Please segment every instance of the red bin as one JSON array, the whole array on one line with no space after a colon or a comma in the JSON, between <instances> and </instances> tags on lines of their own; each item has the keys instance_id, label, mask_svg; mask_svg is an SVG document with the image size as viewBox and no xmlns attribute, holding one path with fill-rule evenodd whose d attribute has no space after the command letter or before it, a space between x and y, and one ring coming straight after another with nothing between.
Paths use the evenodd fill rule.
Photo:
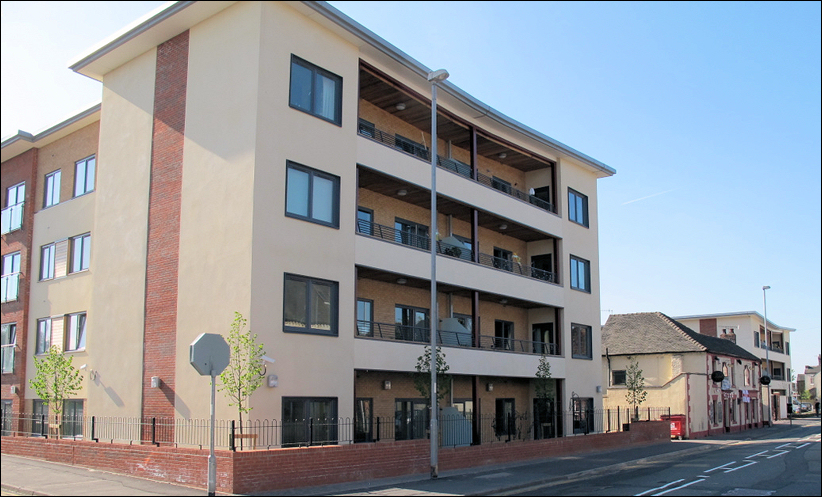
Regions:
<instances>
[{"instance_id":1,"label":"red bin","mask_svg":"<svg viewBox=\"0 0 822 497\"><path fill-rule=\"evenodd\" d=\"M664 415L660 418L670 422L671 432L671 438L677 438L680 440L682 440L684 436L685 415Z\"/></svg>"}]
</instances>

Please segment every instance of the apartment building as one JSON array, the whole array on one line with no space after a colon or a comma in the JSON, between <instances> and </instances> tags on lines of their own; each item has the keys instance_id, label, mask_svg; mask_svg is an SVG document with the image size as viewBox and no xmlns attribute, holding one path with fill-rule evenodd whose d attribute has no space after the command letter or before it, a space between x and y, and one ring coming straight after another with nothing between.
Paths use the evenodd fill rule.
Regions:
<instances>
[{"instance_id":1,"label":"apartment building","mask_svg":"<svg viewBox=\"0 0 822 497\"><path fill-rule=\"evenodd\" d=\"M770 319L767 323L767 337L764 316L754 311L674 317L678 321L704 335L728 338L744 349L760 358L763 374L768 373L771 378L770 387L763 386L763 400L768 403L775 419L787 419L787 406L791 393L791 375L790 334L797 330L774 324ZM770 389L771 398L769 400L766 390Z\"/></svg>"},{"instance_id":2,"label":"apartment building","mask_svg":"<svg viewBox=\"0 0 822 497\"><path fill-rule=\"evenodd\" d=\"M3 142L3 189L12 208L11 188L25 181L32 220L23 229L3 236L3 255L20 250L20 292L31 296L3 309L3 323L16 324L15 394L3 375L3 397L19 412L43 409L23 378L48 343L59 346L87 368L83 388L69 409L101 416L207 418L209 410L208 382L189 365L189 345L201 332L227 334L235 312L243 313L274 363L267 367L268 381L250 398L251 417L293 421L311 418L355 419L358 440L370 440L377 417L395 419L394 438L423 438L429 409L410 377L431 338L431 244L436 242L437 336L453 379L442 407L477 425L484 419L534 412L534 381L541 355L549 358L554 389L553 410L601 408L600 330L597 180L615 174L613 169L498 112L447 81L439 84L436 169L437 231L431 230L431 70L324 2L175 2L144 17L74 63L70 69L102 83L102 104L75 118L84 127L64 124L58 141L23 140L21 135ZM232 419L237 411L218 398L217 418ZM556 423L543 436L569 435L574 428ZM301 443L306 435L295 429L282 443ZM495 424L495 436L509 429Z\"/></svg>"}]
</instances>

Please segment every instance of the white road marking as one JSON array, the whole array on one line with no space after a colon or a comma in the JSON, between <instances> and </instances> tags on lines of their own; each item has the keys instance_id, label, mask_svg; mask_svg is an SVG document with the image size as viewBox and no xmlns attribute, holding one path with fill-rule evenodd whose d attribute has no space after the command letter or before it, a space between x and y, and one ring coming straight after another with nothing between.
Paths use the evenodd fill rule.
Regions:
<instances>
[{"instance_id":1,"label":"white road marking","mask_svg":"<svg viewBox=\"0 0 822 497\"><path fill-rule=\"evenodd\" d=\"M635 497L638 497L654 491L663 489L671 485L684 481L684 479L681 479L674 481L659 487L651 489L641 493L637 494L635 494Z\"/></svg>"},{"instance_id":2,"label":"white road marking","mask_svg":"<svg viewBox=\"0 0 822 497\"><path fill-rule=\"evenodd\" d=\"M777 454L767 457L767 459L769 459L780 456L784 454L790 452L788 451L782 451L778 454Z\"/></svg>"},{"instance_id":3,"label":"white road marking","mask_svg":"<svg viewBox=\"0 0 822 497\"><path fill-rule=\"evenodd\" d=\"M768 452L768 450L766 450L746 457L746 459L751 459L751 458L759 456Z\"/></svg>"},{"instance_id":4,"label":"white road marking","mask_svg":"<svg viewBox=\"0 0 822 497\"><path fill-rule=\"evenodd\" d=\"M732 461L730 462L725 464L711 469L706 471L703 471L703 473L707 473L720 469L724 468L724 467L734 463L737 461Z\"/></svg>"},{"instance_id":5,"label":"white road marking","mask_svg":"<svg viewBox=\"0 0 822 497\"><path fill-rule=\"evenodd\" d=\"M727 473L738 470L751 465L756 464L756 461L751 461L744 465L734 468L729 469L724 472Z\"/></svg>"},{"instance_id":6,"label":"white road marking","mask_svg":"<svg viewBox=\"0 0 822 497\"><path fill-rule=\"evenodd\" d=\"M678 487L672 488L662 492L653 495L652 497L660 496L672 491L687 487L693 484L698 483L704 481L703 479L700 479L693 481Z\"/></svg>"},{"instance_id":7,"label":"white road marking","mask_svg":"<svg viewBox=\"0 0 822 497\"><path fill-rule=\"evenodd\" d=\"M803 444L795 448L796 449L798 449L808 445L810 445L810 443L807 443Z\"/></svg>"}]
</instances>

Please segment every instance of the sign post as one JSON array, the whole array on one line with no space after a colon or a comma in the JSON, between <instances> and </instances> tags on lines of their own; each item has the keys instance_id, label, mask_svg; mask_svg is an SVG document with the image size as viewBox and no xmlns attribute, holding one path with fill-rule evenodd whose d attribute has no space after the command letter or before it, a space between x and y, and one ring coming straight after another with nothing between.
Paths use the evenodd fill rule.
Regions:
<instances>
[{"instance_id":1,"label":"sign post","mask_svg":"<svg viewBox=\"0 0 822 497\"><path fill-rule=\"evenodd\" d=\"M208 461L208 496L216 496L216 458L214 450L215 440L215 400L216 378L228 365L230 361L230 349L222 336L218 334L202 333L190 344L190 363L200 375L211 377L210 432L210 449Z\"/></svg>"}]
</instances>

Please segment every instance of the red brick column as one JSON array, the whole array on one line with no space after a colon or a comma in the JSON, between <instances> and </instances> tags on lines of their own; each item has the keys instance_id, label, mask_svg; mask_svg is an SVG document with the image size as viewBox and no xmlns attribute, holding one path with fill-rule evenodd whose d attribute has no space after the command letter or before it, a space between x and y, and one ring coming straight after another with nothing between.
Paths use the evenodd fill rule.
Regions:
<instances>
[{"instance_id":1,"label":"red brick column","mask_svg":"<svg viewBox=\"0 0 822 497\"><path fill-rule=\"evenodd\" d=\"M142 406L143 418L160 417L173 418L175 413L174 403L179 245L181 198L189 35L187 31L158 46L156 67L152 148L151 177L149 198L146 284ZM173 430L158 430L157 441L173 442ZM146 425L143 432L143 440L151 440L151 425ZM160 377L160 388L152 388L150 379L155 376Z\"/></svg>"}]
</instances>

